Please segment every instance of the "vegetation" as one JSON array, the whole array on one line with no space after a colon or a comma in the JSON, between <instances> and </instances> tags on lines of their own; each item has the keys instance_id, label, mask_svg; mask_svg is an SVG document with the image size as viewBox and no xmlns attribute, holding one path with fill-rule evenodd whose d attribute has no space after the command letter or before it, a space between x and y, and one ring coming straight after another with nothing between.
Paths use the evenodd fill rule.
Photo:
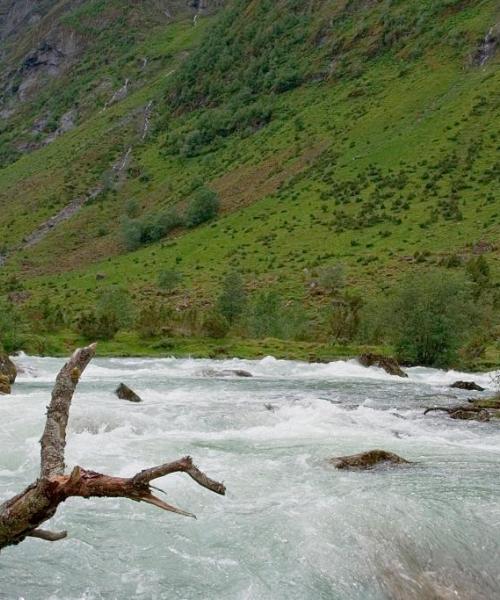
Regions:
<instances>
[{"instance_id":1,"label":"vegetation","mask_svg":"<svg viewBox=\"0 0 500 600\"><path fill-rule=\"evenodd\" d=\"M444 321L438 336L446 340L423 359L434 364L494 365L498 360L498 283L500 275L498 189L498 52L479 69L474 58L485 34L496 21L496 2L462 3L454 0L364 3L317 3L314 10L294 0L244 2L233 0L219 14L199 18L195 28L185 3L168 24L150 2L126 5L114 1L85 3L52 19L87 40L74 75L50 78L8 118L0 136L4 168L0 173L0 253L9 255L0 272L0 297L10 298L26 324L13 345L44 349L45 340L73 339L78 333L131 340L139 333L145 345L164 344L163 352L187 347L189 337L212 353L209 335L221 335L224 340L241 339L241 348L266 347L266 335L289 340L291 344L381 345L409 360L421 360L421 351L402 341L403 331L387 311L412 282L437 269L446 281L469 281L462 298L472 310L474 327L456 327L458 338L448 338ZM127 289L134 314L127 325L119 325L109 311L97 316L96 281L104 279L108 287ZM50 227L37 243L25 242L35 230L76 199L89 195L89 200L70 218ZM13 73L24 44L29 44L31 34L15 40L3 59ZM45 143L70 108L78 112L74 129ZM127 94L112 101L127 77L131 81Z\"/></svg>"}]
</instances>

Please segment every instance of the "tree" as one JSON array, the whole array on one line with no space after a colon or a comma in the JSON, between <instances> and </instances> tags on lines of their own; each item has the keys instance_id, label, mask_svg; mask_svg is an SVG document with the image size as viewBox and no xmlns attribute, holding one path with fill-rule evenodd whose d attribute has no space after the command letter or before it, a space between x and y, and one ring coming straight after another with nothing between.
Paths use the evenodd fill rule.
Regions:
<instances>
[{"instance_id":1,"label":"tree","mask_svg":"<svg viewBox=\"0 0 500 600\"><path fill-rule=\"evenodd\" d=\"M9 301L0 299L0 349L3 345L4 350L8 352L12 352L19 349L22 342L22 337L25 327L24 319L18 310Z\"/></svg>"},{"instance_id":2,"label":"tree","mask_svg":"<svg viewBox=\"0 0 500 600\"><path fill-rule=\"evenodd\" d=\"M75 389L83 372L95 354L96 345L92 344L75 352L58 374L47 413L45 429L41 439L41 476L23 491L0 505L0 549L20 543L28 537L34 537L49 541L57 541L67 536L67 532L51 532L38 528L46 521L53 517L61 503L72 497L121 497L150 504L164 510L187 516L195 516L169 504L154 495L151 481L172 473L185 473L201 486L220 495L226 494L224 485L209 478L193 464L192 459L188 457L143 470L128 478L106 475L75 466L70 474L65 473L65 456L66 434L70 406Z\"/></svg>"},{"instance_id":3,"label":"tree","mask_svg":"<svg viewBox=\"0 0 500 600\"><path fill-rule=\"evenodd\" d=\"M105 340L112 339L120 329L128 327L133 323L134 317L134 309L131 297L128 291L120 287L111 287L103 289L97 298L95 309L83 312L76 321L76 330L87 339L98 339Z\"/></svg>"},{"instance_id":4,"label":"tree","mask_svg":"<svg viewBox=\"0 0 500 600\"><path fill-rule=\"evenodd\" d=\"M437 367L448 367L456 361L458 348L465 341L476 317L476 313L471 294L470 286L464 277L459 274L436 270L412 275L405 278L389 302L386 323L391 333L398 357L404 362Z\"/></svg>"},{"instance_id":5,"label":"tree","mask_svg":"<svg viewBox=\"0 0 500 600\"><path fill-rule=\"evenodd\" d=\"M223 281L221 294L219 296L217 304L218 310L228 321L232 325L242 314L245 308L247 299L243 280L240 274L235 271L229 271L226 275Z\"/></svg>"},{"instance_id":6,"label":"tree","mask_svg":"<svg viewBox=\"0 0 500 600\"><path fill-rule=\"evenodd\" d=\"M195 227L217 216L219 209L219 198L216 192L207 188L202 187L196 191L187 208L185 218L185 223L187 227Z\"/></svg>"}]
</instances>

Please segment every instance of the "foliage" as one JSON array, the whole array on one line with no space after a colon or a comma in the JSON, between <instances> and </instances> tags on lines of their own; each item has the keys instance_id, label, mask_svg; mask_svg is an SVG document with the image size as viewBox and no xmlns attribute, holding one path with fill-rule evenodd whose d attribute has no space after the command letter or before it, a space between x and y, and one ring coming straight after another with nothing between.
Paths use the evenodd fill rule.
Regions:
<instances>
[{"instance_id":1,"label":"foliage","mask_svg":"<svg viewBox=\"0 0 500 600\"><path fill-rule=\"evenodd\" d=\"M182 223L182 221L175 208L156 213L151 213L140 219L132 219L126 216L122 221L122 238L126 248L131 252L143 245L155 242L161 239Z\"/></svg>"},{"instance_id":2,"label":"foliage","mask_svg":"<svg viewBox=\"0 0 500 600\"><path fill-rule=\"evenodd\" d=\"M457 360L457 352L460 346L467 338L477 313L473 304L470 287L466 279L460 274L445 272L435 270L413 275L405 278L394 292L387 308L386 323L399 358L406 363L439 367L448 367Z\"/></svg>"},{"instance_id":3,"label":"foliage","mask_svg":"<svg viewBox=\"0 0 500 600\"><path fill-rule=\"evenodd\" d=\"M118 287L110 287L101 291L97 298L94 310L84 311L78 318L76 322L76 328L79 333L89 340L96 339L101 339L105 340L112 339L120 329L129 327L133 323L134 317L134 308L130 294L125 289Z\"/></svg>"},{"instance_id":4,"label":"foliage","mask_svg":"<svg viewBox=\"0 0 500 600\"><path fill-rule=\"evenodd\" d=\"M330 310L329 319L328 323L332 338L337 342L348 342L353 340L358 333L360 325L361 315L361 310L363 306L363 300L360 294L355 291L349 291L333 301Z\"/></svg>"},{"instance_id":5,"label":"foliage","mask_svg":"<svg viewBox=\"0 0 500 600\"><path fill-rule=\"evenodd\" d=\"M182 273L171 269L163 269L158 276L158 285L163 291L167 292L171 292L175 290L181 283L183 279Z\"/></svg>"},{"instance_id":6,"label":"foliage","mask_svg":"<svg viewBox=\"0 0 500 600\"><path fill-rule=\"evenodd\" d=\"M304 312L303 308L298 305L284 306L283 300L279 293L274 290L258 293L250 305L246 321L247 328L251 336L255 338L260 338L271 337L285 339L303 339L306 335L308 328L308 319Z\"/></svg>"},{"instance_id":7,"label":"foliage","mask_svg":"<svg viewBox=\"0 0 500 600\"><path fill-rule=\"evenodd\" d=\"M193 196L186 210L185 221L186 226L192 228L212 219L216 216L219 210L219 198L217 193L207 188L202 187L197 190Z\"/></svg>"},{"instance_id":8,"label":"foliage","mask_svg":"<svg viewBox=\"0 0 500 600\"><path fill-rule=\"evenodd\" d=\"M3 348L7 352L12 352L18 350L21 346L26 327L23 317L20 312L13 304L6 300L0 298L0 348Z\"/></svg>"},{"instance_id":9,"label":"foliage","mask_svg":"<svg viewBox=\"0 0 500 600\"><path fill-rule=\"evenodd\" d=\"M225 317L229 323L234 323L243 313L246 305L247 299L243 280L240 274L236 271L229 271L223 280L222 289L217 302L217 306L219 313Z\"/></svg>"},{"instance_id":10,"label":"foliage","mask_svg":"<svg viewBox=\"0 0 500 600\"><path fill-rule=\"evenodd\" d=\"M337 263L332 266L322 269L318 278L319 285L325 290L331 294L339 293L346 285L346 271L344 265L341 263Z\"/></svg>"},{"instance_id":11,"label":"foliage","mask_svg":"<svg viewBox=\"0 0 500 600\"><path fill-rule=\"evenodd\" d=\"M216 311L212 311L205 315L203 322L203 331L206 336L218 339L226 337L229 331L230 327L230 323L223 315Z\"/></svg>"}]
</instances>

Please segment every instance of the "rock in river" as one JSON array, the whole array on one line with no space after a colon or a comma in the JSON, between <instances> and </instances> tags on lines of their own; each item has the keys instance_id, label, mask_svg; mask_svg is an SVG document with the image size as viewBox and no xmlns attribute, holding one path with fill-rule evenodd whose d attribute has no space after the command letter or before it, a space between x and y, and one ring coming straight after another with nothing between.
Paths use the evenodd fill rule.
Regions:
<instances>
[{"instance_id":1,"label":"rock in river","mask_svg":"<svg viewBox=\"0 0 500 600\"><path fill-rule=\"evenodd\" d=\"M398 464L410 464L410 462L395 454L381 449L375 449L369 451L347 456L336 457L329 459L329 462L334 465L337 469L363 469L365 470L372 469L378 466L387 466L387 464L397 465Z\"/></svg>"},{"instance_id":2,"label":"rock in river","mask_svg":"<svg viewBox=\"0 0 500 600\"><path fill-rule=\"evenodd\" d=\"M114 391L118 398L126 400L132 402L141 402L142 400L134 391L123 383L120 383L119 387Z\"/></svg>"},{"instance_id":3,"label":"rock in river","mask_svg":"<svg viewBox=\"0 0 500 600\"><path fill-rule=\"evenodd\" d=\"M464 390L473 391L484 391L485 388L484 388L480 386L474 382L468 381L455 381L450 387Z\"/></svg>"},{"instance_id":4,"label":"rock in river","mask_svg":"<svg viewBox=\"0 0 500 600\"><path fill-rule=\"evenodd\" d=\"M358 362L365 367L375 366L384 369L388 373L392 375L406 378L408 376L401 368L398 363L394 358L370 353L363 353L358 358Z\"/></svg>"}]
</instances>

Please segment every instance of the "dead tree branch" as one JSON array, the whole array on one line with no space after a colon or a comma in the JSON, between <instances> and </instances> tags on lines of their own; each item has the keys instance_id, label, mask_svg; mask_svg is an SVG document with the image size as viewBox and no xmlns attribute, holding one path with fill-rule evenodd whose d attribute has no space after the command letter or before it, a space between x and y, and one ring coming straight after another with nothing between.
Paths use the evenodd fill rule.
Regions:
<instances>
[{"instance_id":1,"label":"dead tree branch","mask_svg":"<svg viewBox=\"0 0 500 600\"><path fill-rule=\"evenodd\" d=\"M193 514L166 503L152 493L151 481L173 473L185 473L201 486L220 495L225 495L225 485L210 478L196 467L189 456L141 471L129 478L116 477L95 472L76 466L69 475L65 474L64 456L69 409L75 389L83 372L95 353L95 343L85 348L77 350L58 374L47 413L46 425L41 441L41 477L21 493L0 505L0 549L19 543L27 537L34 537L49 541L57 541L67 536L66 532L56 533L40 529L40 525L52 517L56 512L59 504L72 497L121 497L150 504L167 511L193 517Z\"/></svg>"}]
</instances>

